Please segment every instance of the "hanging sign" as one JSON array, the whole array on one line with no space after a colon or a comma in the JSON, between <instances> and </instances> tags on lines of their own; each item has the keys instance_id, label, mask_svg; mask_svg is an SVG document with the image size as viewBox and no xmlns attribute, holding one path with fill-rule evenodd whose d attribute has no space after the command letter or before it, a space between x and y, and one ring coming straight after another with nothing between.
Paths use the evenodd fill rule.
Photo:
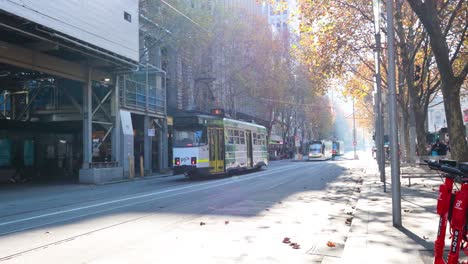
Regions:
<instances>
[{"instance_id":1,"label":"hanging sign","mask_svg":"<svg viewBox=\"0 0 468 264\"><path fill-rule=\"evenodd\" d=\"M129 135L133 136L133 129L131 115L129 111L121 110L120 109L120 113L122 129L124 135Z\"/></svg>"}]
</instances>

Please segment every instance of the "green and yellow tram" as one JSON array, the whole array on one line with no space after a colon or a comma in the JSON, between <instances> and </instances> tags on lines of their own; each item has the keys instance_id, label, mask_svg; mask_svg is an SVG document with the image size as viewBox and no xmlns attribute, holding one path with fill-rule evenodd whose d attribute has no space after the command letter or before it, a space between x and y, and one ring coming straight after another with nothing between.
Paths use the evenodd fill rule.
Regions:
<instances>
[{"instance_id":1,"label":"green and yellow tram","mask_svg":"<svg viewBox=\"0 0 468 264\"><path fill-rule=\"evenodd\" d=\"M174 174L185 173L188 177L193 178L210 175L216 175L232 173L245 170L254 169L258 169L268 165L267 142L266 138L267 134L266 128L260 125L208 114L187 114L174 117L173 152L173 168Z\"/></svg>"}]
</instances>

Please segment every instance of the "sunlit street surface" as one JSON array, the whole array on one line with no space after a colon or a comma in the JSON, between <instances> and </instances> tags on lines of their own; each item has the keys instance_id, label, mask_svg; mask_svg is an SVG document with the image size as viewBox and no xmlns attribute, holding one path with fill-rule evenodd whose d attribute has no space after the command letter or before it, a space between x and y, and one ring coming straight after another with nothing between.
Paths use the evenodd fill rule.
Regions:
<instances>
[{"instance_id":1,"label":"sunlit street surface","mask_svg":"<svg viewBox=\"0 0 468 264\"><path fill-rule=\"evenodd\" d=\"M189 181L182 176L178 176L99 186L71 186L31 187L22 200L19 193L6 191L1 193L2 207L0 211L5 212L0 219L0 235L1 260L10 263L64 263L180 263L188 261L192 263L308 263L320 262L325 258L339 259L349 227L348 222L359 194L360 178L363 174L363 162L343 160L338 161L320 162L298 162L282 161L274 162L269 168L259 172L218 179ZM328 241L335 244L334 248L326 246Z\"/></svg>"},{"instance_id":2,"label":"sunlit street surface","mask_svg":"<svg viewBox=\"0 0 468 264\"><path fill-rule=\"evenodd\" d=\"M467 259L468 249L468 61L468 1L462 0L320 0L84 0L76 1L24 0L0 0L0 263L78 263L217 263L426 264L460 264Z\"/></svg>"}]
</instances>

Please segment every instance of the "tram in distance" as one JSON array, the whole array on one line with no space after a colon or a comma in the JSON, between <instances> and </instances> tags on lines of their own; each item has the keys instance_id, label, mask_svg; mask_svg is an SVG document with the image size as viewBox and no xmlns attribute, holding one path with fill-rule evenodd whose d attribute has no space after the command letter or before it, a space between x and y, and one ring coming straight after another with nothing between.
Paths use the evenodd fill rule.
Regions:
<instances>
[{"instance_id":1,"label":"tram in distance","mask_svg":"<svg viewBox=\"0 0 468 264\"><path fill-rule=\"evenodd\" d=\"M219 175L230 174L241 171L259 169L268 165L268 157L266 136L267 132L266 128L260 125L208 114L187 114L174 117L173 150L173 170L174 174L178 174L183 173L190 178L197 178L210 175Z\"/></svg>"},{"instance_id":2,"label":"tram in distance","mask_svg":"<svg viewBox=\"0 0 468 264\"><path fill-rule=\"evenodd\" d=\"M344 146L344 141L333 141L333 148L332 152L333 156L343 156L344 154L344 150L345 144Z\"/></svg>"},{"instance_id":3,"label":"tram in distance","mask_svg":"<svg viewBox=\"0 0 468 264\"><path fill-rule=\"evenodd\" d=\"M316 140L310 142L308 152L308 160L328 160L332 158L333 156L333 146L332 141L328 140Z\"/></svg>"}]
</instances>

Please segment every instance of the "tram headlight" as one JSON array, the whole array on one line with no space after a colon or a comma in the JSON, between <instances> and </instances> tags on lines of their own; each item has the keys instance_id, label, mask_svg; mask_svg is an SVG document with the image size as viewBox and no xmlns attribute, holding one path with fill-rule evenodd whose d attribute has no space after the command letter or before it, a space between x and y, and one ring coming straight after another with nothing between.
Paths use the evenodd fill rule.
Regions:
<instances>
[{"instance_id":1,"label":"tram headlight","mask_svg":"<svg viewBox=\"0 0 468 264\"><path fill-rule=\"evenodd\" d=\"M180 158L175 158L175 165L179 166L180 164Z\"/></svg>"},{"instance_id":2,"label":"tram headlight","mask_svg":"<svg viewBox=\"0 0 468 264\"><path fill-rule=\"evenodd\" d=\"M197 163L197 158L195 157L191 157L191 163L192 165L196 165Z\"/></svg>"}]
</instances>

